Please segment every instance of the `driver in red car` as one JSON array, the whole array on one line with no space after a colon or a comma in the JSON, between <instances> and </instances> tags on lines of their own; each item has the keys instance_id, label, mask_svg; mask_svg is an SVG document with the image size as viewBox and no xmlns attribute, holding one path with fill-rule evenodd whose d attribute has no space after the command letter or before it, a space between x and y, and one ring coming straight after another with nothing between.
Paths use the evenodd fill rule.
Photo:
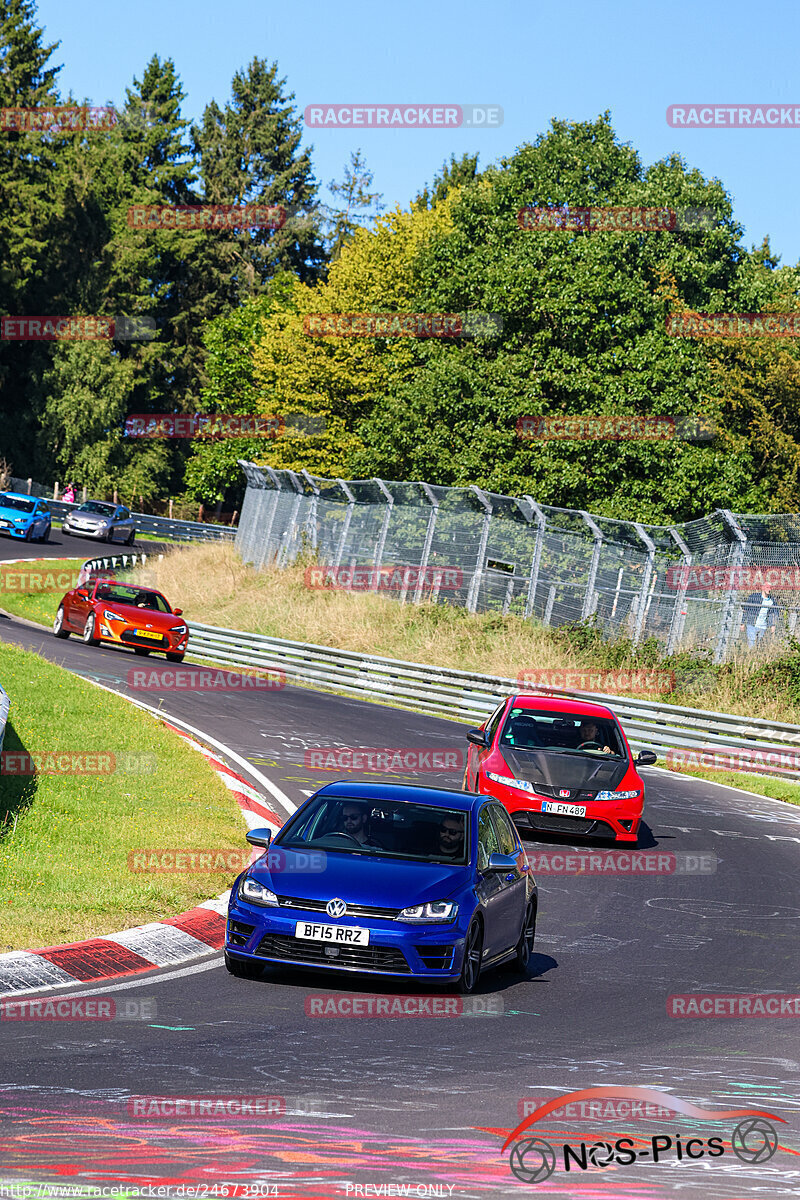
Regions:
<instances>
[{"instance_id":1,"label":"driver in red car","mask_svg":"<svg viewBox=\"0 0 800 1200\"><path fill-rule=\"evenodd\" d=\"M587 743L592 743L591 748L602 749L603 753L609 754L613 753L611 747L607 745L600 746L599 740L600 730L598 726L594 721L587 719L582 722L579 728L579 749Z\"/></svg>"}]
</instances>

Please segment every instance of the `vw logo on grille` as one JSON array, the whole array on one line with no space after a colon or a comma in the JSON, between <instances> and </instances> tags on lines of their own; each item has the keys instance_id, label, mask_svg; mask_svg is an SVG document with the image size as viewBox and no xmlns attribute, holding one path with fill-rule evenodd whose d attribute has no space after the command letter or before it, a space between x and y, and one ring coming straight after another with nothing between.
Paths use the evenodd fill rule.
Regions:
<instances>
[{"instance_id":1,"label":"vw logo on grille","mask_svg":"<svg viewBox=\"0 0 800 1200\"><path fill-rule=\"evenodd\" d=\"M334 898L329 901L326 906L326 911L329 916L333 918L339 918L345 915L347 908L346 902L338 898Z\"/></svg>"},{"instance_id":2,"label":"vw logo on grille","mask_svg":"<svg viewBox=\"0 0 800 1200\"><path fill-rule=\"evenodd\" d=\"M559 796L563 798L569 798L571 792L567 789L559 789Z\"/></svg>"}]
</instances>

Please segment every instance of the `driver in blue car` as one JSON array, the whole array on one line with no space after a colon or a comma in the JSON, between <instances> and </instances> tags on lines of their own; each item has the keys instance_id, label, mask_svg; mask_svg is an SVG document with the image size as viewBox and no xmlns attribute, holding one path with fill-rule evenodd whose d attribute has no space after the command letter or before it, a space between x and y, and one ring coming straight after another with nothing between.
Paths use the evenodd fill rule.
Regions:
<instances>
[{"instance_id":1,"label":"driver in blue car","mask_svg":"<svg viewBox=\"0 0 800 1200\"><path fill-rule=\"evenodd\" d=\"M583 748L587 742L593 744L586 748L597 749L601 749L603 753L609 754L614 753L610 746L606 745L601 746L599 741L600 733L600 729L596 722L590 719L585 719L581 724L579 730L579 741L578 748Z\"/></svg>"},{"instance_id":2,"label":"driver in blue car","mask_svg":"<svg viewBox=\"0 0 800 1200\"><path fill-rule=\"evenodd\" d=\"M463 854L464 844L464 830L462 818L446 815L439 826L439 840L438 851L444 858L458 858Z\"/></svg>"},{"instance_id":3,"label":"driver in blue car","mask_svg":"<svg viewBox=\"0 0 800 1200\"><path fill-rule=\"evenodd\" d=\"M341 831L354 839L361 845L374 847L378 844L369 837L367 826L367 811L365 806L355 802L348 802L343 805L341 816L342 822Z\"/></svg>"}]
</instances>

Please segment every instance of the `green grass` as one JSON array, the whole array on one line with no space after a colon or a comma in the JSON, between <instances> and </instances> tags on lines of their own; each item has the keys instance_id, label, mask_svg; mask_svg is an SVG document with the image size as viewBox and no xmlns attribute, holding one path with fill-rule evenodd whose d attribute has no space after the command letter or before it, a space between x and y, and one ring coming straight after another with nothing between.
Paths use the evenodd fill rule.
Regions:
<instances>
[{"instance_id":1,"label":"green grass","mask_svg":"<svg viewBox=\"0 0 800 1200\"><path fill-rule=\"evenodd\" d=\"M63 561L49 560L32 560L6 565L0 564L0 608L8 612L51 627L59 603L65 592L75 585L79 569L88 558L86 559L72 559ZM20 592L20 586L28 585L34 572L41 574L40 589L49 588L32 592Z\"/></svg>"},{"instance_id":2,"label":"green grass","mask_svg":"<svg viewBox=\"0 0 800 1200\"><path fill-rule=\"evenodd\" d=\"M0 775L0 947L0 951L39 947L86 938L174 915L225 890L238 872L132 873L128 864L129 852L138 849L242 850L245 830L235 801L202 756L152 718L123 700L73 676L35 654L0 642L0 682L13 703L3 748L7 752L97 751L114 754L118 766L126 766L124 755L146 751L154 756L155 773L137 774L121 770L99 775Z\"/></svg>"}]
</instances>

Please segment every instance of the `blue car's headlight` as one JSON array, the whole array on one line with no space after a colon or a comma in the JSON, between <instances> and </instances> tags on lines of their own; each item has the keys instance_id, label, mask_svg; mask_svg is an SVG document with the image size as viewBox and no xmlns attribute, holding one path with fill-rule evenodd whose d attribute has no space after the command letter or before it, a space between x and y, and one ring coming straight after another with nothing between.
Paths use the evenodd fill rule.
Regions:
<instances>
[{"instance_id":1,"label":"blue car's headlight","mask_svg":"<svg viewBox=\"0 0 800 1200\"><path fill-rule=\"evenodd\" d=\"M500 775L487 770L485 773L487 778L491 780L510 787L514 787L523 791L532 792L534 791L533 785L527 781L508 776Z\"/></svg>"},{"instance_id":2,"label":"blue car's headlight","mask_svg":"<svg viewBox=\"0 0 800 1200\"><path fill-rule=\"evenodd\" d=\"M13 518L13 523L16 525L25 525L28 519L29 518L23 517L19 518Z\"/></svg>"},{"instance_id":3,"label":"blue car's headlight","mask_svg":"<svg viewBox=\"0 0 800 1200\"><path fill-rule=\"evenodd\" d=\"M447 901L440 901L404 908L398 915L397 920L413 923L425 923L430 922L447 923L455 920L458 912L457 904Z\"/></svg>"},{"instance_id":4,"label":"blue car's headlight","mask_svg":"<svg viewBox=\"0 0 800 1200\"><path fill-rule=\"evenodd\" d=\"M641 797L642 793L640 789L639 790L619 791L601 791L597 793L596 800L616 800L633 799Z\"/></svg>"},{"instance_id":5,"label":"blue car's headlight","mask_svg":"<svg viewBox=\"0 0 800 1200\"><path fill-rule=\"evenodd\" d=\"M278 906L278 900L276 894L251 877L245 877L242 881L239 888L239 895L241 899L257 904L267 906Z\"/></svg>"}]
</instances>

